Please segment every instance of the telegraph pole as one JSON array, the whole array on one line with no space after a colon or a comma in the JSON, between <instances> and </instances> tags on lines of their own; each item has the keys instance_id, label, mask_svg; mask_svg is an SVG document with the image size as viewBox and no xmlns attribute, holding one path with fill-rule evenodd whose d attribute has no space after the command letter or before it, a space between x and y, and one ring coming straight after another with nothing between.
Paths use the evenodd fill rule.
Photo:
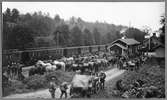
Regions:
<instances>
[{"instance_id":1,"label":"telegraph pole","mask_svg":"<svg viewBox=\"0 0 167 100\"><path fill-rule=\"evenodd\" d=\"M57 31L57 48L59 45L59 31Z\"/></svg>"}]
</instances>

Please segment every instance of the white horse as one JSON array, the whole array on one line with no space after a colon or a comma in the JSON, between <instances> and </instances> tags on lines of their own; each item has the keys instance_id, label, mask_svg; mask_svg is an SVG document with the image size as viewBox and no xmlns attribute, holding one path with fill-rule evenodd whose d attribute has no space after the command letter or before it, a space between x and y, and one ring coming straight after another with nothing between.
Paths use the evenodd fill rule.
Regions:
<instances>
[{"instance_id":1,"label":"white horse","mask_svg":"<svg viewBox=\"0 0 167 100\"><path fill-rule=\"evenodd\" d=\"M56 70L57 68L57 66L55 65L50 64L52 63L44 63L44 62L40 60L36 63L37 67L39 65L43 67L45 67L46 71L47 72L51 72Z\"/></svg>"},{"instance_id":2,"label":"white horse","mask_svg":"<svg viewBox=\"0 0 167 100\"><path fill-rule=\"evenodd\" d=\"M66 70L65 67L65 63L64 62L55 60L54 62L53 60L53 65L60 65L64 72Z\"/></svg>"},{"instance_id":3,"label":"white horse","mask_svg":"<svg viewBox=\"0 0 167 100\"><path fill-rule=\"evenodd\" d=\"M48 65L44 68L46 68L46 72L49 72L56 71L57 67L56 65Z\"/></svg>"},{"instance_id":4,"label":"white horse","mask_svg":"<svg viewBox=\"0 0 167 100\"><path fill-rule=\"evenodd\" d=\"M73 62L74 58L73 57L69 57L69 58L66 59L68 60L72 60Z\"/></svg>"},{"instance_id":5,"label":"white horse","mask_svg":"<svg viewBox=\"0 0 167 100\"><path fill-rule=\"evenodd\" d=\"M41 66L39 65L44 66L45 66L45 63L43 61L39 60L38 60L36 64L37 66Z\"/></svg>"}]
</instances>

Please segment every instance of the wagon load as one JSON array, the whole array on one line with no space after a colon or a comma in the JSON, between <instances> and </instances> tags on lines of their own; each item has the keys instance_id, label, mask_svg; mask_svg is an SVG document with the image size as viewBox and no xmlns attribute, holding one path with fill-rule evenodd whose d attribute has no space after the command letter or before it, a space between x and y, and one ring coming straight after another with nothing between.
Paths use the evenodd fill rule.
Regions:
<instances>
[{"instance_id":1,"label":"wagon load","mask_svg":"<svg viewBox=\"0 0 167 100\"><path fill-rule=\"evenodd\" d=\"M84 95L89 95L88 92L89 83L91 78L91 76L85 75L75 75L73 78L72 83L71 81L71 86L70 93L71 97L75 97L73 98L80 97L84 97Z\"/></svg>"},{"instance_id":2,"label":"wagon load","mask_svg":"<svg viewBox=\"0 0 167 100\"><path fill-rule=\"evenodd\" d=\"M75 75L73 78L71 85L72 83L72 87L79 87L84 89L88 88L89 82L89 81L91 78L91 76L85 75Z\"/></svg>"}]
</instances>

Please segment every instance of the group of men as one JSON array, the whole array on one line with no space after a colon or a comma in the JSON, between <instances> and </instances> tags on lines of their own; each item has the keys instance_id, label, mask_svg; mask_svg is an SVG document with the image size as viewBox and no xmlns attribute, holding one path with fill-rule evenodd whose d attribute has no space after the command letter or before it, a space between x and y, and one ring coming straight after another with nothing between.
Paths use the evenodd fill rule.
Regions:
<instances>
[{"instance_id":1,"label":"group of men","mask_svg":"<svg viewBox=\"0 0 167 100\"><path fill-rule=\"evenodd\" d=\"M22 80L23 77L22 72L22 65L19 63L12 63L12 64L7 66L5 71L7 75L8 78L11 79L15 79Z\"/></svg>"},{"instance_id":2,"label":"group of men","mask_svg":"<svg viewBox=\"0 0 167 100\"><path fill-rule=\"evenodd\" d=\"M104 89L105 86L105 78L106 78L106 75L105 72L102 71L99 74L97 73L93 75L93 78L92 78L92 84L93 86L92 86L92 90L95 90L91 92L97 93L97 91L101 88L101 89ZM99 87L97 87L97 83L99 81ZM97 88L96 88L97 87ZM98 90L97 90L98 89Z\"/></svg>"},{"instance_id":3,"label":"group of men","mask_svg":"<svg viewBox=\"0 0 167 100\"><path fill-rule=\"evenodd\" d=\"M57 88L56 82L55 84L56 78L54 77L52 77L50 82L49 85L49 91L51 95L52 98L55 98L55 92ZM66 99L67 98L67 94L68 84L67 82L63 82L60 86L59 88L60 88L61 93L60 98L64 97L63 96L64 94Z\"/></svg>"},{"instance_id":4,"label":"group of men","mask_svg":"<svg viewBox=\"0 0 167 100\"><path fill-rule=\"evenodd\" d=\"M135 70L139 69L140 66L145 62L146 58L147 57L145 57L141 55L141 56L136 57L132 59L130 59L126 57L122 56L118 58L117 59L117 67L121 69L130 69Z\"/></svg>"},{"instance_id":5,"label":"group of men","mask_svg":"<svg viewBox=\"0 0 167 100\"><path fill-rule=\"evenodd\" d=\"M104 89L105 85L105 80L106 76L105 72L102 71L98 73L91 74L91 78L88 82L88 89L84 90L86 89L82 89L82 87L78 88L77 86L77 88L81 90L81 93L79 93L83 96L81 97L85 97L88 93L90 98L90 94L97 93L98 90L103 89ZM57 89L57 87L56 82L55 84L56 78L54 77L52 77L50 82L49 85L49 91L51 95L52 98L55 98L55 93ZM68 85L70 85L66 82L63 82L59 87L59 88L61 92L60 98L64 97L62 96L64 95L66 99L67 97L67 93ZM74 89L75 87L72 87L71 86L70 92L70 96L72 96L72 92L71 90L72 88ZM76 74L78 74L82 75L78 70ZM76 91L72 91L74 92L76 92L78 91L75 89Z\"/></svg>"}]
</instances>

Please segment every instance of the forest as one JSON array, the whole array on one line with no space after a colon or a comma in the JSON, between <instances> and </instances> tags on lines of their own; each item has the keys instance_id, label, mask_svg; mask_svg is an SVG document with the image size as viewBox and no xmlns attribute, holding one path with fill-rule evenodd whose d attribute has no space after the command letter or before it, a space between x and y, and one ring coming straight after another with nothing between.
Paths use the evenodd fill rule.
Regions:
<instances>
[{"instance_id":1,"label":"forest","mask_svg":"<svg viewBox=\"0 0 167 100\"><path fill-rule=\"evenodd\" d=\"M119 25L109 24L105 22L87 22L83 20L80 18L72 17L68 20L65 20L58 15L58 14L53 18L50 17L48 13L37 12L31 13L21 14L18 10L14 8L14 9L7 8L5 12L3 12L3 48L4 50L11 49L16 49L23 50L28 48L49 47L60 47L81 46L98 45L110 43L115 40L120 38L124 35L128 38L133 38L140 42L144 41L144 36L149 33L146 32L146 31L131 27L130 28L126 26ZM121 32L122 30L126 31L122 34ZM161 22L162 22L163 25L163 19Z\"/></svg>"}]
</instances>

